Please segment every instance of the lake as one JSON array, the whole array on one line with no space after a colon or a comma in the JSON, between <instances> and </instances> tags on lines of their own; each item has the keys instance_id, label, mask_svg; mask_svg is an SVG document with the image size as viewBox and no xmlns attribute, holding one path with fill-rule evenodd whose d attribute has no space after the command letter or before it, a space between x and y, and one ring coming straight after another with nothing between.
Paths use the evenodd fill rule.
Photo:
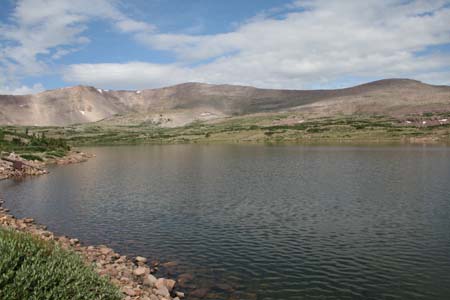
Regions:
<instances>
[{"instance_id":1,"label":"lake","mask_svg":"<svg viewBox=\"0 0 450 300\"><path fill-rule=\"evenodd\" d=\"M166 262L173 262L171 267L161 269L173 277L188 273L195 278L184 287L188 291L194 288L207 288L209 299L283 300L301 299L450 299L450 148L433 146L301 146L227 145L169 145L153 146L96 147L83 149L98 156L85 163L51 168L49 175L21 180L0 181L0 192L6 201L5 205L17 217L32 217L56 233L76 237L88 244L105 244L124 254L131 256L140 255Z\"/></svg>"}]
</instances>

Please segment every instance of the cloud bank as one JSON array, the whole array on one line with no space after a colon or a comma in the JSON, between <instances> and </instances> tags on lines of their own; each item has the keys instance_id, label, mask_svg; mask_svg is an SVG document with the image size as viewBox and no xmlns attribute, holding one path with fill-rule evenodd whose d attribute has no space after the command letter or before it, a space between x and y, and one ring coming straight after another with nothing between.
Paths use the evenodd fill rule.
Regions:
<instances>
[{"instance_id":1,"label":"cloud bank","mask_svg":"<svg viewBox=\"0 0 450 300\"><path fill-rule=\"evenodd\" d=\"M116 30L130 35L135 42L152 50L163 51L176 57L173 62L164 64L151 61L140 61L72 64L62 68L62 76L68 83L93 85L105 88L117 88L138 89L156 87L190 81L248 85L271 88L290 88L294 89L341 86L379 78L406 77L438 84L450 84L450 1L354 0L317 0L295 1L282 8L284 13L275 16L260 14L236 27L233 31L216 34L183 34L159 31L155 25L134 20L119 11L117 2L95 1L96 9L80 9L80 1L57 1L58 5L49 10L30 9L31 6L47 1L30 0L21 2L15 12L17 23L8 34L0 26L0 35L16 41L16 45L7 46L11 51L0 51L0 60L12 73L20 71L33 74L42 72L49 64L38 58L39 54L52 52L55 57L89 40L82 34L89 19L100 18L112 21ZM5 62L5 55L8 61L13 61L12 66Z\"/></svg>"}]
</instances>

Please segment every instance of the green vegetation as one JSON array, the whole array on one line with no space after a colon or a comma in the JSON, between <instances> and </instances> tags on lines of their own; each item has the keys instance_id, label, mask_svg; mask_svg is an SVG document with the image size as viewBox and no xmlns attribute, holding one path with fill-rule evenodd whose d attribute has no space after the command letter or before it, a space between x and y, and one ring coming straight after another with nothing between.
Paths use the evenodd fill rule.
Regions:
<instances>
[{"instance_id":1,"label":"green vegetation","mask_svg":"<svg viewBox=\"0 0 450 300\"><path fill-rule=\"evenodd\" d=\"M42 240L29 234L0 228L0 300L40 300L44 299L53 300L92 300L96 299L113 300L121 299L119 291L108 282L107 278L103 278L96 274L93 269L85 265L81 258L75 253L62 249L56 244Z\"/></svg>"},{"instance_id":2,"label":"green vegetation","mask_svg":"<svg viewBox=\"0 0 450 300\"><path fill-rule=\"evenodd\" d=\"M100 122L62 127L31 128L29 134L41 135L43 133L54 139L64 141L73 146L139 144L205 143L218 143L222 142L231 143L284 143L351 142L363 143L374 142L412 142L416 141L449 143L450 139L450 125L430 122L434 119L442 117L442 113L438 115L424 115L408 116L408 121L385 116L343 116L309 119L303 116L290 113L263 115L237 116L211 122L194 122L184 127L166 128L151 124L144 123L137 125L115 125L108 123ZM59 156L55 151L47 151L48 156ZM421 125L421 120L432 120L425 126ZM15 127L15 131L23 131L23 128Z\"/></svg>"},{"instance_id":3,"label":"green vegetation","mask_svg":"<svg viewBox=\"0 0 450 300\"><path fill-rule=\"evenodd\" d=\"M39 132L30 132L33 130L29 128L12 127L6 127L0 128L0 152L8 152L6 153L14 152L20 154L23 158L31 160L38 160L42 161L44 158L51 157L60 157L65 155L70 148L66 140L61 138L49 137L47 136L45 131Z\"/></svg>"}]
</instances>

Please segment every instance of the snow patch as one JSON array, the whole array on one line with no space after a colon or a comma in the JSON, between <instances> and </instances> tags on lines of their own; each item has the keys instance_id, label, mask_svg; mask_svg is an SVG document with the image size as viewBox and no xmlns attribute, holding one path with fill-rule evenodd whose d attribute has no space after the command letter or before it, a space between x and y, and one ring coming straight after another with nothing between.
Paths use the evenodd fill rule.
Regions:
<instances>
[{"instance_id":1,"label":"snow patch","mask_svg":"<svg viewBox=\"0 0 450 300\"><path fill-rule=\"evenodd\" d=\"M100 93L103 93L103 90L102 89L98 89L96 90Z\"/></svg>"},{"instance_id":2,"label":"snow patch","mask_svg":"<svg viewBox=\"0 0 450 300\"><path fill-rule=\"evenodd\" d=\"M136 90L136 94L139 94L143 91L138 90L137 92Z\"/></svg>"}]
</instances>

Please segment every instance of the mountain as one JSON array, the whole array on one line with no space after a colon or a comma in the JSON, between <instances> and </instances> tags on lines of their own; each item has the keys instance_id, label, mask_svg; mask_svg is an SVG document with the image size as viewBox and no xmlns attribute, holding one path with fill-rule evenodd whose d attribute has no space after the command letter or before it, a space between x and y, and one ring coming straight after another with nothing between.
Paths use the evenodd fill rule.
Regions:
<instances>
[{"instance_id":1,"label":"mountain","mask_svg":"<svg viewBox=\"0 0 450 300\"><path fill-rule=\"evenodd\" d=\"M118 124L136 124L149 122L169 127L180 126L196 120L211 120L230 116L287 111L293 111L314 116L330 116L338 114L380 114L400 117L405 115L433 111L450 111L450 86L436 86L409 79L386 79L344 89L326 90L286 90L260 89L252 87L228 85L215 85L199 83L187 83L164 88L133 91L121 91L103 90L88 86L78 86L51 90L32 95L0 95L0 125L30 125L43 126L93 122L101 120Z\"/></svg>"}]
</instances>

